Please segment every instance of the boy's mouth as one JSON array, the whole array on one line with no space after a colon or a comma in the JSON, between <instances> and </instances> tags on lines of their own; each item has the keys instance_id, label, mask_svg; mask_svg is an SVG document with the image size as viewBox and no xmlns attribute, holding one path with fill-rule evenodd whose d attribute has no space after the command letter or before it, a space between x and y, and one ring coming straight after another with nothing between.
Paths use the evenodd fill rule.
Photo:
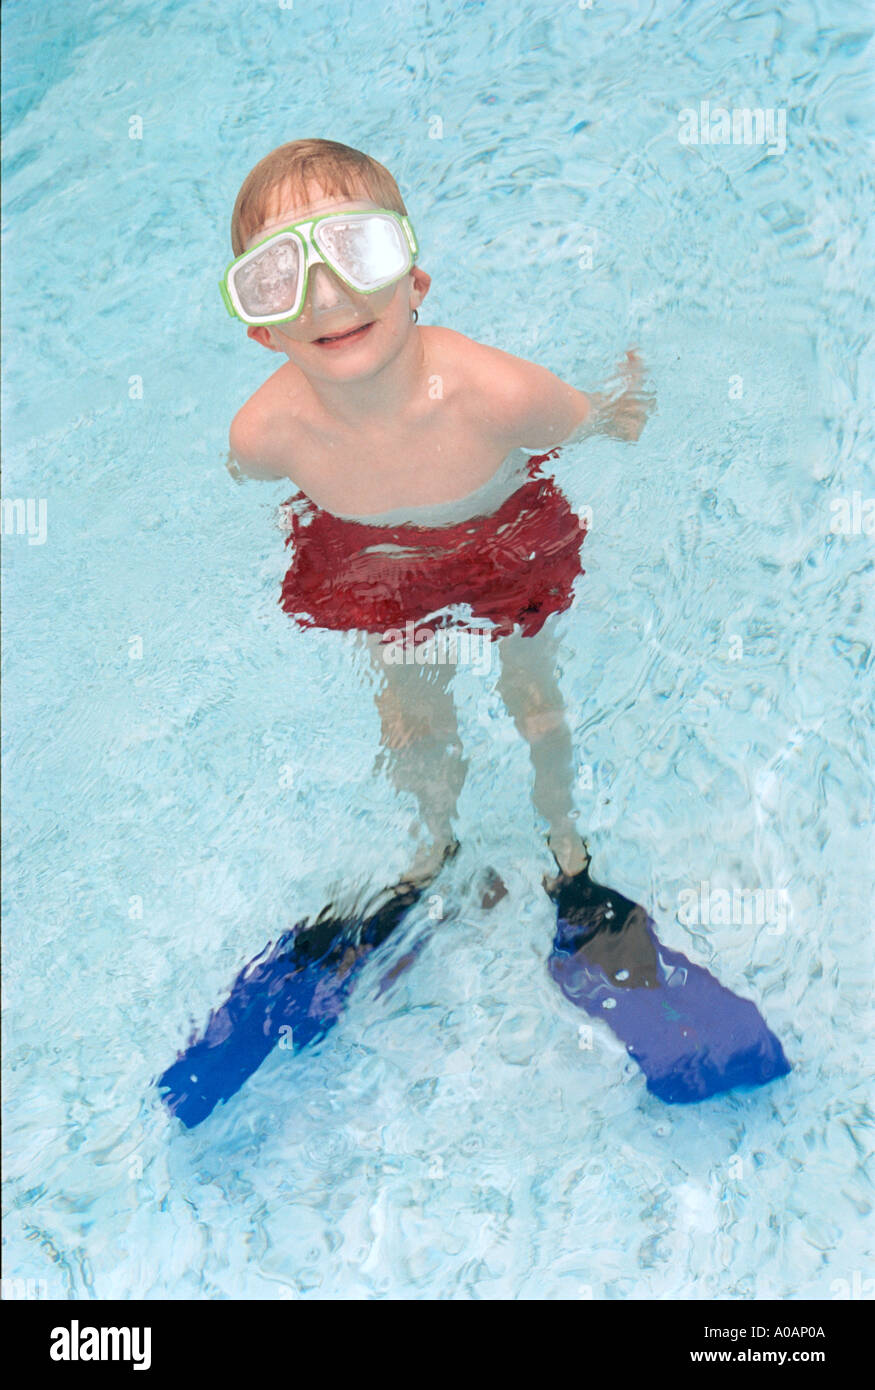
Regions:
<instances>
[{"instance_id":1,"label":"boy's mouth","mask_svg":"<svg viewBox=\"0 0 875 1390\"><path fill-rule=\"evenodd\" d=\"M321 337L314 340L314 344L323 348L338 348L348 343L354 343L364 338L373 326L373 321L346 331Z\"/></svg>"}]
</instances>

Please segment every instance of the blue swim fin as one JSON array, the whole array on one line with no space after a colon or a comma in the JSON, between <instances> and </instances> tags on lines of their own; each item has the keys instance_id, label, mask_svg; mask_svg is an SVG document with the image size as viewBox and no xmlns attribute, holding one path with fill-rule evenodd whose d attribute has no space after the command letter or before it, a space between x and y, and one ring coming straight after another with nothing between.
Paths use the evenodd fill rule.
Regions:
<instances>
[{"instance_id":1,"label":"blue swim fin","mask_svg":"<svg viewBox=\"0 0 875 1390\"><path fill-rule=\"evenodd\" d=\"M728 991L707 970L659 942L652 921L643 908L611 889L592 882L587 868L572 877L562 874L547 889L557 906L557 930L548 969L566 997L591 1017L601 1019L609 1026L644 1072L648 1090L666 1103L690 1103L739 1086L760 1086L791 1071L781 1046L753 1003Z\"/></svg>"},{"instance_id":2,"label":"blue swim fin","mask_svg":"<svg viewBox=\"0 0 875 1390\"><path fill-rule=\"evenodd\" d=\"M425 889L406 882L398 886L376 911L345 917L333 916L328 908L311 924L303 921L248 964L236 978L227 1001L211 1014L201 1038L193 1035L187 1048L156 1082L168 1107L189 1129L204 1121L219 1101L227 1101L257 1069L278 1042L285 1027L295 1052L326 1035L339 1017L352 984L369 954L393 932Z\"/></svg>"}]
</instances>

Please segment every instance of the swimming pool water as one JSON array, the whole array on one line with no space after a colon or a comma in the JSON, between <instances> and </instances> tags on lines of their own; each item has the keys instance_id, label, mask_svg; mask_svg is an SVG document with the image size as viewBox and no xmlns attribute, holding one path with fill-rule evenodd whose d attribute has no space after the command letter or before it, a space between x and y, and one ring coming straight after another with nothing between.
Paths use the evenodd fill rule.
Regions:
<instances>
[{"instance_id":1,"label":"swimming pool water","mask_svg":"<svg viewBox=\"0 0 875 1390\"><path fill-rule=\"evenodd\" d=\"M6 5L4 498L46 501L46 543L4 535L4 923L5 1272L63 1298L833 1298L860 1295L872 1273L867 1047L872 889L871 800L872 540L858 519L872 494L870 185L864 147L872 116L867 7L861 4L400 3L301 6L88 0L44 15L19 0ZM405 868L412 807L371 771L379 730L363 654L342 636L297 631L276 605L285 556L278 505L292 488L235 483L222 466L230 415L274 366L226 315L217 292L233 198L250 165L281 141L314 134L361 146L392 168L404 192L433 284L423 315L596 388L633 342L650 366L659 405L637 447L601 438L563 451L556 474L574 504L593 508L576 607L560 619L562 680L580 768L579 807L598 877L650 907L663 936L761 1007L795 1068L778 1084L684 1108L661 1105L606 1029L586 1048L579 1015L546 976L553 913L539 881L551 864L531 808L529 761L488 677L461 670L455 683L471 772L460 804L460 852L389 956L435 925L414 967L378 995L379 966L369 966L342 1021L314 1053L275 1053L229 1104L190 1134L166 1116L151 1084L253 954L347 883L385 883ZM701 102L787 111L787 148L680 144L677 112ZM787 929L681 921L680 893L738 889L783 891ZM510 890L490 912L480 908L476 875L490 863ZM851 529L829 529L844 498Z\"/></svg>"}]
</instances>

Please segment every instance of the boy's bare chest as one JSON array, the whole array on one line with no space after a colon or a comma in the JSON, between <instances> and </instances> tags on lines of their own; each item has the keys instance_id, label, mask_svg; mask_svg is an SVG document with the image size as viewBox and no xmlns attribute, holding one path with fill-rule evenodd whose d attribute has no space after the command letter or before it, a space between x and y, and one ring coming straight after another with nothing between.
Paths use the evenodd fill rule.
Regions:
<instances>
[{"instance_id":1,"label":"boy's bare chest","mask_svg":"<svg viewBox=\"0 0 875 1390\"><path fill-rule=\"evenodd\" d=\"M356 435L339 433L331 437L309 435L307 430L300 431L294 445L294 476L304 491L323 509L353 515L377 514L404 506L415 506L452 501L468 495L486 483L500 467L509 452L501 440L472 420L446 418L406 430L395 429Z\"/></svg>"}]
</instances>

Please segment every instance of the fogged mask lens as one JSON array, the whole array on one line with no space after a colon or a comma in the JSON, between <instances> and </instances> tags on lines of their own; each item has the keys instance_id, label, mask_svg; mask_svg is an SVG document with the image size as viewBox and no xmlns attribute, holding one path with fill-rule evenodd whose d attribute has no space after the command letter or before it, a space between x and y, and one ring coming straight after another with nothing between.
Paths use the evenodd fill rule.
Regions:
<instances>
[{"instance_id":1,"label":"fogged mask lens","mask_svg":"<svg viewBox=\"0 0 875 1390\"><path fill-rule=\"evenodd\" d=\"M301 271L301 250L296 238L285 236L268 243L253 254L251 258L237 267L234 273L234 287L242 309L249 317L256 318L293 312L298 294Z\"/></svg>"},{"instance_id":2,"label":"fogged mask lens","mask_svg":"<svg viewBox=\"0 0 875 1390\"><path fill-rule=\"evenodd\" d=\"M405 273L410 263L410 255L402 230L393 219L380 215L367 215L362 217L332 218L318 223L314 231L314 239L321 253L356 289L368 291L387 285Z\"/></svg>"}]
</instances>

